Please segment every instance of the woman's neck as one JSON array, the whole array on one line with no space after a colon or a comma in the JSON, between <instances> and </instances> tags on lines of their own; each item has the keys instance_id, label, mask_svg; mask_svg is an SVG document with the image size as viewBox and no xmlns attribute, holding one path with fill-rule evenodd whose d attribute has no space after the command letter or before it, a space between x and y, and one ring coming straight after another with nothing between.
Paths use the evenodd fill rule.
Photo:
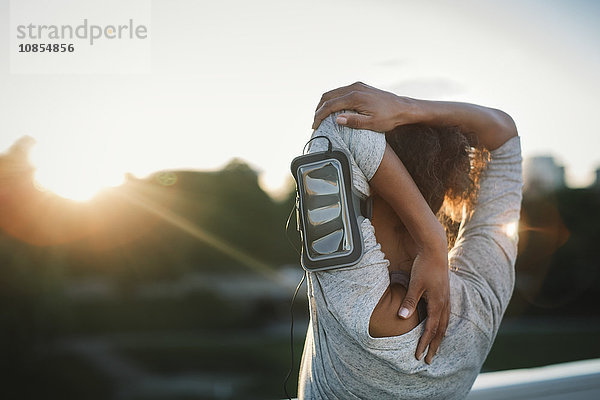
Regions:
<instances>
[{"instance_id":1,"label":"woman's neck","mask_svg":"<svg viewBox=\"0 0 600 400\"><path fill-rule=\"evenodd\" d=\"M410 273L414 259L416 255L416 247L412 238L405 228L397 215L394 211L382 198L375 196L373 202L373 214L372 223L375 229L375 233L377 241L390 264L389 271L399 270L405 271Z\"/></svg>"}]
</instances>

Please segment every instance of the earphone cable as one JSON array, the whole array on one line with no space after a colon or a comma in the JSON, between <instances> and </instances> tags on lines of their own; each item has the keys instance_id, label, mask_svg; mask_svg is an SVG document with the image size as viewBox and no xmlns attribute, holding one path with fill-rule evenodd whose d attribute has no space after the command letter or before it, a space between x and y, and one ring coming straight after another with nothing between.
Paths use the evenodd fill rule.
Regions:
<instances>
[{"instance_id":1,"label":"earphone cable","mask_svg":"<svg viewBox=\"0 0 600 400\"><path fill-rule=\"evenodd\" d=\"M300 288L304 282L308 273L305 271L299 283L296 288L291 302L290 309L291 320L290 331L290 341L291 361L290 368L284 380L283 385L284 392L287 398L290 400L292 399L287 390L288 381L291 376L293 372L295 362L294 361L294 341L293 337L294 329L294 318L293 309L294 303Z\"/></svg>"}]
</instances>

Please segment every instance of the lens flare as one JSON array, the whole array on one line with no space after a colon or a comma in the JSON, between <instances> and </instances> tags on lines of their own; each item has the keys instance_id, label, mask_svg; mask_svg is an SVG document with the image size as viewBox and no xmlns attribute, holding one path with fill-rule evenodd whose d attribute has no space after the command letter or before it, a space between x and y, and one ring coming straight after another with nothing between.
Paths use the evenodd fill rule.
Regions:
<instances>
[{"instance_id":1,"label":"lens flare","mask_svg":"<svg viewBox=\"0 0 600 400\"><path fill-rule=\"evenodd\" d=\"M518 232L518 222L514 221L509 223L504 226L504 230L507 236L513 239L515 238Z\"/></svg>"}]
</instances>

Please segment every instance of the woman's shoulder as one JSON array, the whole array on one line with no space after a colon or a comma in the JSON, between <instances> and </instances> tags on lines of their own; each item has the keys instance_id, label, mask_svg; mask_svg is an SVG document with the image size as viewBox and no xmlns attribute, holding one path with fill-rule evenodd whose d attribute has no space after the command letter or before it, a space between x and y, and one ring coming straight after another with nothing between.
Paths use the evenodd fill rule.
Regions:
<instances>
[{"instance_id":1,"label":"woman's shoulder","mask_svg":"<svg viewBox=\"0 0 600 400\"><path fill-rule=\"evenodd\" d=\"M365 177L367 181L371 179L377 170L385 152L386 142L384 134L368 130L355 129L338 125L335 119L338 112L330 115L322 121L320 125L313 133L313 138L320 136L325 136L331 140L333 147L346 151L350 154L352 161ZM324 151L327 147L327 141L323 140L314 140L315 144L311 146L311 151Z\"/></svg>"}]
</instances>

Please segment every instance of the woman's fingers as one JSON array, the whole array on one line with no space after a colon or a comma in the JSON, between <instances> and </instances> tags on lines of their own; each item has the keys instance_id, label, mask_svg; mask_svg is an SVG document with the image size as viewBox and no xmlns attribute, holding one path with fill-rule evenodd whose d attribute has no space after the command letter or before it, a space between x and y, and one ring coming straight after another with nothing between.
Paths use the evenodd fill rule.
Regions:
<instances>
[{"instance_id":1,"label":"woman's fingers","mask_svg":"<svg viewBox=\"0 0 600 400\"><path fill-rule=\"evenodd\" d=\"M320 108L316 111L312 128L317 129L320 124L322 120L332 113L343 110L347 109L352 110L356 109L359 105L360 101L360 93L358 92L352 91L350 92L323 102Z\"/></svg>"},{"instance_id":2,"label":"woman's fingers","mask_svg":"<svg viewBox=\"0 0 600 400\"><path fill-rule=\"evenodd\" d=\"M448 302L445 307L442 313L436 335L434 337L429 346L428 352L426 356L425 361L427 364L431 364L432 361L437 352L442 341L445 335L449 320L450 310L450 303Z\"/></svg>"},{"instance_id":3,"label":"woman's fingers","mask_svg":"<svg viewBox=\"0 0 600 400\"><path fill-rule=\"evenodd\" d=\"M443 309L438 303L428 302L427 313L428 314L426 320L425 329L420 339L415 353L415 357L420 360L422 357L425 350L430 344L436 335L438 330Z\"/></svg>"},{"instance_id":4,"label":"woman's fingers","mask_svg":"<svg viewBox=\"0 0 600 400\"><path fill-rule=\"evenodd\" d=\"M346 126L350 128L357 129L367 129L368 125L370 121L369 121L372 117L360 114L355 114L339 114L337 118L336 117L336 122L340 125Z\"/></svg>"},{"instance_id":5,"label":"woman's fingers","mask_svg":"<svg viewBox=\"0 0 600 400\"><path fill-rule=\"evenodd\" d=\"M398 312L398 317L405 319L409 318L413 314L422 295L424 290L421 285L414 280L410 280L406 295L403 300Z\"/></svg>"}]
</instances>

